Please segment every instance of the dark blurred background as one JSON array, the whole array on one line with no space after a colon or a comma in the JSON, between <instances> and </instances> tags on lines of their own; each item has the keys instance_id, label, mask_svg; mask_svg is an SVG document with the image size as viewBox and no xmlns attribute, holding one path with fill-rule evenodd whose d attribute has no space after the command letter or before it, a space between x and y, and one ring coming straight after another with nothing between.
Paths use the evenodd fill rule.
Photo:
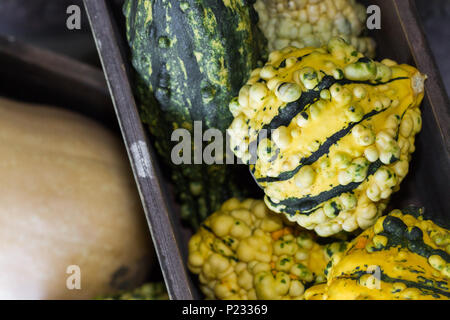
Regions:
<instances>
[{"instance_id":1,"label":"dark blurred background","mask_svg":"<svg viewBox=\"0 0 450 320\"><path fill-rule=\"evenodd\" d=\"M0 33L14 36L18 39L68 55L90 64L100 66L93 40L90 32L89 25L81 0L0 0ZM450 92L450 61L448 57L450 50L450 0L415 0L426 34L442 76L448 93ZM82 10L82 30L69 30L65 27L67 17L66 10L68 6L74 4L79 5ZM108 0L119 11L123 0Z\"/></svg>"}]
</instances>

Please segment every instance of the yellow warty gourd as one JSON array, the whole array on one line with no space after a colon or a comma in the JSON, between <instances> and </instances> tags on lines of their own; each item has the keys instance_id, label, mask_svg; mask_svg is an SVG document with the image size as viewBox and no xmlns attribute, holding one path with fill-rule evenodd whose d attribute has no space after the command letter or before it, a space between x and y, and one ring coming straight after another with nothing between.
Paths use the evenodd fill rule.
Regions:
<instances>
[{"instance_id":1,"label":"yellow warty gourd","mask_svg":"<svg viewBox=\"0 0 450 320\"><path fill-rule=\"evenodd\" d=\"M221 209L206 219L198 231L189 241L189 249L188 268L195 274L199 275L200 287L207 299L303 299L305 284L313 282L320 282L326 280L323 271L333 252L345 249L338 244L323 246L318 245L314 240L310 232L298 228L294 230L282 221L282 217L269 211L263 201L259 200L248 199L242 202L233 198L224 203Z\"/></svg>"},{"instance_id":2,"label":"yellow warty gourd","mask_svg":"<svg viewBox=\"0 0 450 320\"><path fill-rule=\"evenodd\" d=\"M259 15L259 26L268 40L269 51L280 50L288 46L294 46L298 48L310 47L319 47L325 44L334 36L340 36L353 45L361 52L371 58L375 56L375 41L368 37L363 36L365 28L367 15L365 7L354 0L256 0L255 7Z\"/></svg>"},{"instance_id":3,"label":"yellow warty gourd","mask_svg":"<svg viewBox=\"0 0 450 320\"><path fill-rule=\"evenodd\" d=\"M424 220L417 210L410 209L402 211L394 210L387 216L378 219L375 225L364 232L352 241L344 252L339 252L334 254L326 271L328 283L311 287L305 293L305 298L313 300L328 299L381 299L385 300L408 299L418 300L427 299L450 299L449 287L450 273L450 230L441 227L429 220Z\"/></svg>"},{"instance_id":4,"label":"yellow warty gourd","mask_svg":"<svg viewBox=\"0 0 450 320\"><path fill-rule=\"evenodd\" d=\"M400 183L406 176L414 147L415 136L421 129L421 113L418 107L423 98L425 76L412 66L397 63L387 59L377 62L365 57L340 38L333 38L326 47L297 49L290 47L271 53L265 67L253 70L250 78L230 104L234 119L228 130L231 148L237 156L249 165L255 179L265 193L265 202L273 211L284 214L292 221L307 229L314 230L321 236L328 236L344 231L350 232L360 228L365 229L371 226L382 213L391 194L399 189Z\"/></svg>"}]
</instances>

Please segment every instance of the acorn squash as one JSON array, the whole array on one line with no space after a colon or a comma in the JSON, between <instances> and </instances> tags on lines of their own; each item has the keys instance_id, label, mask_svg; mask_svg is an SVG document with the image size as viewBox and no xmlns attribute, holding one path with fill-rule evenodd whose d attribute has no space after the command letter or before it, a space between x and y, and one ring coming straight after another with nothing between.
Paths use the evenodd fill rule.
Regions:
<instances>
[{"instance_id":1,"label":"acorn squash","mask_svg":"<svg viewBox=\"0 0 450 320\"><path fill-rule=\"evenodd\" d=\"M211 165L194 161L189 164L174 165L171 159L171 152L175 144L171 139L172 132L179 128L185 128L194 137L194 121L201 123L203 131L213 127L220 130L224 137L225 130L231 122L232 116L227 107L232 97L236 95L250 73L264 55L265 40L257 25L257 14L253 8L253 1L232 0L228 1L214 0L195 1L191 0L127 0L123 8L126 19L127 38L131 49L132 63L138 75L136 84L137 96L143 121L148 125L155 146L163 158L163 163L170 165L170 173L181 207L183 217L195 228L210 213L219 208L221 203L230 197L242 195L244 188L240 188L242 174L234 175L235 166L218 163ZM191 153L193 159L195 153L194 148ZM222 161L224 157L217 155Z\"/></svg>"}]
</instances>

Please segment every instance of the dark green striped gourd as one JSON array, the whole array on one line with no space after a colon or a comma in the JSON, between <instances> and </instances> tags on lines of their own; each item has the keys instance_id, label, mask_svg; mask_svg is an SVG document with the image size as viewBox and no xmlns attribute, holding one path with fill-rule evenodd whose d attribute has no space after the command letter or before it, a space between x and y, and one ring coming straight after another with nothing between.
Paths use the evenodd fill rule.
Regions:
<instances>
[{"instance_id":1,"label":"dark green striped gourd","mask_svg":"<svg viewBox=\"0 0 450 320\"><path fill-rule=\"evenodd\" d=\"M176 142L171 142L171 135L174 129L184 128L190 131L193 139L194 121L202 121L203 132L209 128L216 128L224 132L233 119L227 105L236 94L264 54L265 40L256 26L257 15L252 6L253 1L237 0L127 0L124 6L128 41L131 48L132 62L138 74L137 85L137 95L140 106L142 120L147 124L153 137L153 143L165 162L170 166L171 177L182 205L182 215L195 227L209 214L219 208L221 203L232 196L241 196L243 192L242 183L238 184L237 177L234 173L235 166L218 164L210 165L203 164L173 165L171 159L171 151Z\"/></svg>"}]
</instances>

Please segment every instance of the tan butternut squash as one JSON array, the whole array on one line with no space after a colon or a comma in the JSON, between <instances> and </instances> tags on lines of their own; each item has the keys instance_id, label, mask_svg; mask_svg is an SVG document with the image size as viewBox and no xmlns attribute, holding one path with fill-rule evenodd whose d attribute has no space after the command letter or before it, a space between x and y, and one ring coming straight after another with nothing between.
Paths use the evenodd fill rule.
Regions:
<instances>
[{"instance_id":1,"label":"tan butternut squash","mask_svg":"<svg viewBox=\"0 0 450 320\"><path fill-rule=\"evenodd\" d=\"M0 99L0 299L87 299L131 287L144 280L150 269L153 252L150 238L128 161L120 140L113 134L95 122L80 115L60 109L35 105L31 105ZM77 282L78 272L66 268L72 265L79 266L81 276ZM67 282L70 288L79 283L82 289L68 289Z\"/></svg>"}]
</instances>

